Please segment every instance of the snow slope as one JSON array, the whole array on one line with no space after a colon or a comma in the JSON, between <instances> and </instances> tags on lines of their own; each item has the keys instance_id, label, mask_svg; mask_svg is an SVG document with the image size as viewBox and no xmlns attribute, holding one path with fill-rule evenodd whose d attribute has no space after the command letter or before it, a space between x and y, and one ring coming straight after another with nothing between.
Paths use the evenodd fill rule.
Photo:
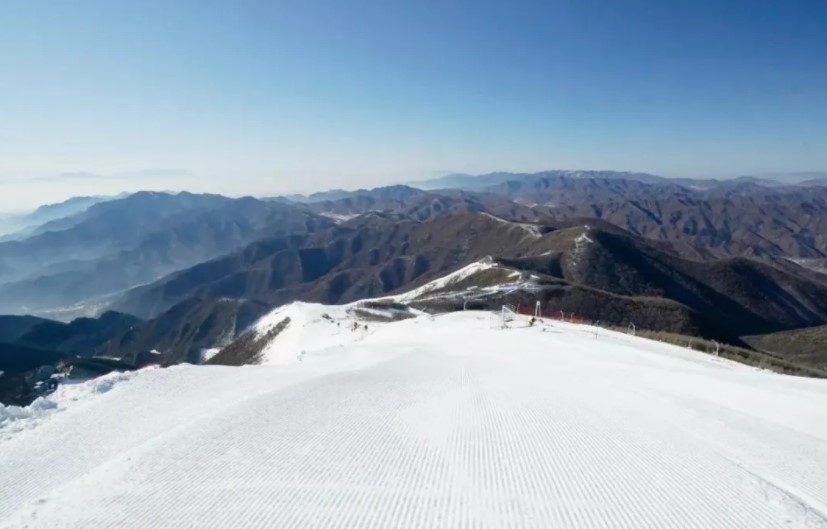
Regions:
<instances>
[{"instance_id":1,"label":"snow slope","mask_svg":"<svg viewBox=\"0 0 827 529\"><path fill-rule=\"evenodd\" d=\"M490 256L470 264L454 272L411 290L401 294L384 297L378 299L407 303L416 300L423 300L448 297L458 297L470 299L505 293L520 289L530 289L535 288L531 280L524 280L521 272L502 267L493 261ZM481 287L476 285L470 286L463 290L457 290L452 287L471 277L489 270L499 269L508 271L508 275L502 278L502 283Z\"/></svg>"},{"instance_id":2,"label":"snow slope","mask_svg":"<svg viewBox=\"0 0 827 529\"><path fill-rule=\"evenodd\" d=\"M274 310L257 322L253 330L261 337L287 318L291 321L284 330L268 343L262 354L262 364L290 364L303 361L307 354L333 347L341 347L366 339L372 326L375 330L387 323L379 321L362 321L356 313L373 312L377 317L388 311L372 310L360 307L360 303L338 306L327 306L313 303L295 302Z\"/></svg>"},{"instance_id":3,"label":"snow slope","mask_svg":"<svg viewBox=\"0 0 827 529\"><path fill-rule=\"evenodd\" d=\"M508 527L565 528L827 528L827 382L776 375L684 349L593 328L562 323L502 330L492 327L490 314L470 311L383 324L358 338L330 334L311 345L319 309L332 314L347 309L299 305L288 308L307 323L295 327L309 332L282 342L281 350L305 349L303 362L240 367L186 366L152 370L119 379L105 392L73 390L74 401L54 396L58 410L19 420L32 421L27 428L0 427L0 527L237 528L351 527L356 528Z\"/></svg>"},{"instance_id":4,"label":"snow slope","mask_svg":"<svg viewBox=\"0 0 827 529\"><path fill-rule=\"evenodd\" d=\"M492 269L496 266L492 259L489 257L470 264L454 272L440 278L432 281L422 286L404 293L386 298L404 302L424 297L436 291L443 289L481 272Z\"/></svg>"}]
</instances>

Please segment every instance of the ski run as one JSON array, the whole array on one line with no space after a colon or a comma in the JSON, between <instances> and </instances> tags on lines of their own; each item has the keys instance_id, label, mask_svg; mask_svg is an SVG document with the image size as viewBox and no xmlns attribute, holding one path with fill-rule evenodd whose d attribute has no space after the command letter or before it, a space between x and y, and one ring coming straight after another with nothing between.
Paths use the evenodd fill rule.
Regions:
<instances>
[{"instance_id":1,"label":"ski run","mask_svg":"<svg viewBox=\"0 0 827 529\"><path fill-rule=\"evenodd\" d=\"M530 326L522 316L505 330L491 313L469 311L390 322L356 322L350 308L296 303L276 310L257 325L261 333L289 315L292 322L265 349L261 365L238 367L184 365L109 376L68 387L26 408L0 407L0 528L610 528L697 529L827 528L827 382L768 373L693 351L591 327L557 322Z\"/></svg>"}]
</instances>

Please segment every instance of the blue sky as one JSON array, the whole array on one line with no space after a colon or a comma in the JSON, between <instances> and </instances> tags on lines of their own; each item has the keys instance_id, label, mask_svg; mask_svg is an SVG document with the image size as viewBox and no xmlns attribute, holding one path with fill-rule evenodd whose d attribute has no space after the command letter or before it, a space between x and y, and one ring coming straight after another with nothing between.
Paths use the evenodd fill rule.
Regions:
<instances>
[{"instance_id":1,"label":"blue sky","mask_svg":"<svg viewBox=\"0 0 827 529\"><path fill-rule=\"evenodd\" d=\"M142 188L211 191L240 195L376 185L448 172L529 171L557 168L637 170L673 176L728 176L759 172L827 170L827 1L705 0L389 1L76 1L0 2L0 209L77 194L106 193Z\"/></svg>"}]
</instances>

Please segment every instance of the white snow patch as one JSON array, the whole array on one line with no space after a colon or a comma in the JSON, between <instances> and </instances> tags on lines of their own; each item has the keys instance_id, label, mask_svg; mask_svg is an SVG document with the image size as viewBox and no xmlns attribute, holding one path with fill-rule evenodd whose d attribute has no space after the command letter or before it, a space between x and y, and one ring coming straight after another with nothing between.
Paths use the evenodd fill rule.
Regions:
<instances>
[{"instance_id":1,"label":"white snow patch","mask_svg":"<svg viewBox=\"0 0 827 529\"><path fill-rule=\"evenodd\" d=\"M533 224L511 221L497 217L489 213L483 212L482 214L500 223L511 225L518 226L534 237L540 238L542 235L538 226Z\"/></svg>"},{"instance_id":2,"label":"white snow patch","mask_svg":"<svg viewBox=\"0 0 827 529\"><path fill-rule=\"evenodd\" d=\"M212 348L204 349L201 352L201 359L202 363L208 361L221 351L220 347L216 348Z\"/></svg>"},{"instance_id":3,"label":"white snow patch","mask_svg":"<svg viewBox=\"0 0 827 529\"><path fill-rule=\"evenodd\" d=\"M574 239L574 244L575 246L570 259L575 266L579 261L587 246L594 242L588 235L590 227L586 225L583 232Z\"/></svg>"},{"instance_id":4,"label":"white snow patch","mask_svg":"<svg viewBox=\"0 0 827 529\"><path fill-rule=\"evenodd\" d=\"M578 236L575 240L576 245L580 245L593 243L594 241L590 238L588 236L587 232L584 232Z\"/></svg>"},{"instance_id":5,"label":"white snow patch","mask_svg":"<svg viewBox=\"0 0 827 529\"><path fill-rule=\"evenodd\" d=\"M342 223L357 217L359 214L340 214L329 212L323 212L319 215L329 218L334 221L338 224Z\"/></svg>"}]
</instances>

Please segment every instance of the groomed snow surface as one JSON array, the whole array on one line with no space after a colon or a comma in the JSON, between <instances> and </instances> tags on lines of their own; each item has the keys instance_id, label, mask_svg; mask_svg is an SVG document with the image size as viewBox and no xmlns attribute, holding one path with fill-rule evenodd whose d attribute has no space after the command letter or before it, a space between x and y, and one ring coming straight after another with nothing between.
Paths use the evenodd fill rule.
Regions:
<instances>
[{"instance_id":1,"label":"groomed snow surface","mask_svg":"<svg viewBox=\"0 0 827 529\"><path fill-rule=\"evenodd\" d=\"M82 385L51 397L52 406L0 426L0 527L19 528L435 528L827 528L827 384L823 381L775 375L676 347L564 322L529 327L520 319L508 331L495 328L488 313L470 311L368 326L369 331L329 334L310 345L312 333L281 336L281 351L267 351L276 364L240 367L184 366L112 376L106 392ZM317 326L317 315L345 316L341 308L295 305L282 309ZM279 362L280 358L296 358L297 349L305 351L301 362Z\"/></svg>"}]
</instances>

